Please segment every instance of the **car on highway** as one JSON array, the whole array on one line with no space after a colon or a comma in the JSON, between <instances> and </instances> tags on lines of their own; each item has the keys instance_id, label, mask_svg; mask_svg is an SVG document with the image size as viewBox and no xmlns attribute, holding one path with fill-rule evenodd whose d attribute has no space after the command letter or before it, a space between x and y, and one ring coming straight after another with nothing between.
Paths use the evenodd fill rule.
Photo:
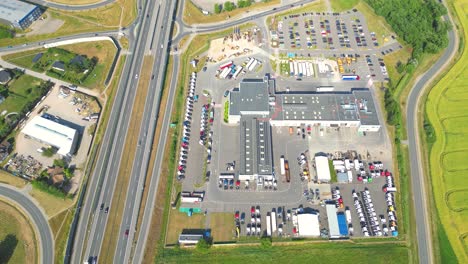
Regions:
<instances>
[{"instance_id":1,"label":"car on highway","mask_svg":"<svg viewBox=\"0 0 468 264\"><path fill-rule=\"evenodd\" d=\"M109 207L106 207L105 211L106 215L109 211Z\"/></svg>"},{"instance_id":2,"label":"car on highway","mask_svg":"<svg viewBox=\"0 0 468 264\"><path fill-rule=\"evenodd\" d=\"M104 208L104 203L102 203L100 207L100 211L102 211Z\"/></svg>"},{"instance_id":3,"label":"car on highway","mask_svg":"<svg viewBox=\"0 0 468 264\"><path fill-rule=\"evenodd\" d=\"M129 229L126 229L125 233L125 237L128 237L129 231Z\"/></svg>"},{"instance_id":4,"label":"car on highway","mask_svg":"<svg viewBox=\"0 0 468 264\"><path fill-rule=\"evenodd\" d=\"M226 90L224 93L224 97L227 97L229 94L229 90Z\"/></svg>"},{"instance_id":5,"label":"car on highway","mask_svg":"<svg viewBox=\"0 0 468 264\"><path fill-rule=\"evenodd\" d=\"M135 74L135 79L138 79L138 74Z\"/></svg>"}]
</instances>

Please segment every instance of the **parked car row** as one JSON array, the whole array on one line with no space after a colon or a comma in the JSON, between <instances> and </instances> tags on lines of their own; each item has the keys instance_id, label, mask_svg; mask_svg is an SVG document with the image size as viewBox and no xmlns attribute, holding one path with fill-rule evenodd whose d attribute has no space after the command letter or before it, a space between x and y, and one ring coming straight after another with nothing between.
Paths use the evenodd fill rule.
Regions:
<instances>
[{"instance_id":1,"label":"parked car row","mask_svg":"<svg viewBox=\"0 0 468 264\"><path fill-rule=\"evenodd\" d=\"M177 180L181 180L185 178L185 170L188 156L189 145L189 141L191 133L191 123L193 111L193 105L196 98L194 92L195 94L195 90L196 80L197 76L195 72L192 72L190 78L190 84L186 100L186 105L185 116L183 124L182 141L180 150L179 155L179 162L177 174Z\"/></svg>"},{"instance_id":2,"label":"parked car row","mask_svg":"<svg viewBox=\"0 0 468 264\"><path fill-rule=\"evenodd\" d=\"M372 236L382 236L383 234L380 227L379 223L379 219L377 217L369 190L366 187L364 191L360 192L362 201L358 199L358 194L354 189L352 193L356 210L359 218L362 232L365 237Z\"/></svg>"}]
</instances>

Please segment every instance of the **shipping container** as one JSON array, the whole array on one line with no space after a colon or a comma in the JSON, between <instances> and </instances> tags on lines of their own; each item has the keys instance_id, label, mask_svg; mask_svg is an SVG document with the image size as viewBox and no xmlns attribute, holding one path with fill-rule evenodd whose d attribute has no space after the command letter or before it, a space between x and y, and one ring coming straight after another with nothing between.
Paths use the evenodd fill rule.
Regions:
<instances>
[{"instance_id":1,"label":"shipping container","mask_svg":"<svg viewBox=\"0 0 468 264\"><path fill-rule=\"evenodd\" d=\"M348 234L348 228L345 215L343 214L345 213L339 212L341 213L337 213L338 222L339 230L341 236L347 236Z\"/></svg>"},{"instance_id":2,"label":"shipping container","mask_svg":"<svg viewBox=\"0 0 468 264\"><path fill-rule=\"evenodd\" d=\"M253 63L248 68L249 71L253 71L257 65L258 61L258 60L255 59Z\"/></svg>"},{"instance_id":3,"label":"shipping container","mask_svg":"<svg viewBox=\"0 0 468 264\"><path fill-rule=\"evenodd\" d=\"M276 214L277 213L273 212L271 214L271 223L272 233L276 232L277 227L276 222Z\"/></svg>"},{"instance_id":4,"label":"shipping container","mask_svg":"<svg viewBox=\"0 0 468 264\"><path fill-rule=\"evenodd\" d=\"M267 213L266 220L266 224L267 230L266 228L267 236L271 236L272 232L271 227L271 216L268 214Z\"/></svg>"},{"instance_id":5,"label":"shipping container","mask_svg":"<svg viewBox=\"0 0 468 264\"><path fill-rule=\"evenodd\" d=\"M343 75L342 78L342 80L346 81L355 80L360 80L360 79L359 75Z\"/></svg>"}]
</instances>

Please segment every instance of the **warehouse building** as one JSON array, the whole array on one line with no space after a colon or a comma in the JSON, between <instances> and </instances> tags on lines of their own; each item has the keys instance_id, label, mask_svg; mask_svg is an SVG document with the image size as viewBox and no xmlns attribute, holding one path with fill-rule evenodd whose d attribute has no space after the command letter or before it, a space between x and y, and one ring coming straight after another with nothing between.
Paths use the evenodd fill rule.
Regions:
<instances>
[{"instance_id":1,"label":"warehouse building","mask_svg":"<svg viewBox=\"0 0 468 264\"><path fill-rule=\"evenodd\" d=\"M329 236L331 239L336 238L334 239L342 237L341 236L341 235L338 222L336 205L334 204L327 204L326 207L327 216L328 220L329 230Z\"/></svg>"},{"instance_id":2,"label":"warehouse building","mask_svg":"<svg viewBox=\"0 0 468 264\"><path fill-rule=\"evenodd\" d=\"M263 177L266 180L273 180L272 148L271 129L268 119L265 119L260 116L248 115L243 115L240 120L240 161L239 180L254 180L259 176Z\"/></svg>"},{"instance_id":3,"label":"warehouse building","mask_svg":"<svg viewBox=\"0 0 468 264\"><path fill-rule=\"evenodd\" d=\"M327 157L318 155L319 156L315 156L315 165L317 173L317 181L321 183L329 183L331 180L329 161Z\"/></svg>"},{"instance_id":4,"label":"warehouse building","mask_svg":"<svg viewBox=\"0 0 468 264\"><path fill-rule=\"evenodd\" d=\"M228 123L240 125L240 163L239 180L255 180L260 176L267 180L274 179L272 149L271 126L295 126L308 125L328 127L357 127L359 132L379 132L380 126L371 92L367 90L355 89L347 93L328 93L298 94L290 93L274 94L274 81L265 76L263 79L244 79L240 82L239 87L230 92L229 98ZM323 173L319 177L321 182L330 182L330 176L328 161L325 157Z\"/></svg>"},{"instance_id":5,"label":"warehouse building","mask_svg":"<svg viewBox=\"0 0 468 264\"><path fill-rule=\"evenodd\" d=\"M76 130L40 116L36 116L26 124L28 125L23 128L22 133L40 142L54 147L58 149L57 154L64 156L68 156L73 154L76 148L78 135Z\"/></svg>"},{"instance_id":6,"label":"warehouse building","mask_svg":"<svg viewBox=\"0 0 468 264\"><path fill-rule=\"evenodd\" d=\"M38 6L24 2L16 0L2 0L0 3L0 23L17 28L23 30L27 28L36 20L41 16L42 12Z\"/></svg>"}]
</instances>

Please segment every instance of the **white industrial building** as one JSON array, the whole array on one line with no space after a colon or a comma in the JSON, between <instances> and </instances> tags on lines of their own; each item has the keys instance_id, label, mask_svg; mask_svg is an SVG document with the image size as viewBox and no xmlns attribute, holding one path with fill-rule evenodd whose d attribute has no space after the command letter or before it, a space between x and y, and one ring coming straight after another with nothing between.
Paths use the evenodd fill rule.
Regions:
<instances>
[{"instance_id":1,"label":"white industrial building","mask_svg":"<svg viewBox=\"0 0 468 264\"><path fill-rule=\"evenodd\" d=\"M58 149L57 153L62 156L70 155L74 153L76 147L78 135L76 130L48 119L44 118L40 116L36 116L28 122L21 132L26 135L45 144L55 147Z\"/></svg>"},{"instance_id":2,"label":"white industrial building","mask_svg":"<svg viewBox=\"0 0 468 264\"><path fill-rule=\"evenodd\" d=\"M295 217L297 221L297 232L300 237L316 237L320 236L320 228L319 219L317 214L305 213L301 213L303 214L298 214L292 217Z\"/></svg>"},{"instance_id":3,"label":"white industrial building","mask_svg":"<svg viewBox=\"0 0 468 264\"><path fill-rule=\"evenodd\" d=\"M316 156L314 157L317 174L317 181L321 183L327 183L331 181L331 178L330 169L328 157L324 156Z\"/></svg>"},{"instance_id":4,"label":"white industrial building","mask_svg":"<svg viewBox=\"0 0 468 264\"><path fill-rule=\"evenodd\" d=\"M336 205L334 204L327 204L326 206L326 210L328 219L329 231L329 237L333 239L334 238L340 238L341 236L338 223L337 212Z\"/></svg>"}]
</instances>

